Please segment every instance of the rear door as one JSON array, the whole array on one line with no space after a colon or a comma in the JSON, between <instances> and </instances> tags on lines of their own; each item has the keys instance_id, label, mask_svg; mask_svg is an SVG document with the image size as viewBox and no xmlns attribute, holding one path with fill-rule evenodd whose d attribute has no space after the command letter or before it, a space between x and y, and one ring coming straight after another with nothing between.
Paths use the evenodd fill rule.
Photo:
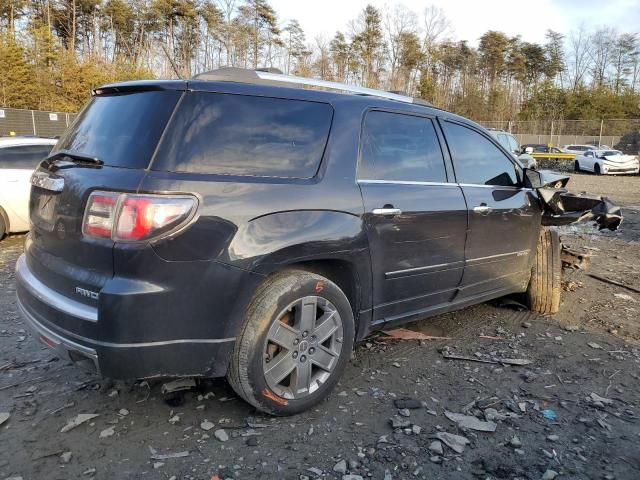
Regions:
<instances>
[{"instance_id":1,"label":"rear door","mask_svg":"<svg viewBox=\"0 0 640 480\"><path fill-rule=\"evenodd\" d=\"M462 277L467 216L466 206L460 187L448 181L443 152L436 124L432 118L374 110L366 114L363 126L358 178L365 209L364 217L369 241L373 276L373 322L391 321L415 313L419 313L450 302Z\"/></svg>"},{"instance_id":2,"label":"rear door","mask_svg":"<svg viewBox=\"0 0 640 480\"><path fill-rule=\"evenodd\" d=\"M88 197L93 190L136 191L143 177L163 131L182 92L172 90L143 90L124 92L98 95L92 99L58 143L53 153L67 151L70 156L42 163L35 174L39 181L32 187L30 203L31 232L27 245L27 263L35 275L47 285L62 294L81 302L95 304L95 298L79 295L76 291L77 287L97 293L107 280L113 276L113 241L106 239L96 240L82 235L82 223ZM73 154L96 157L102 164L95 164L73 160Z\"/></svg>"},{"instance_id":3,"label":"rear door","mask_svg":"<svg viewBox=\"0 0 640 480\"><path fill-rule=\"evenodd\" d=\"M487 135L473 127L444 120L443 124L457 179L463 191L469 210L469 228L465 249L465 268L458 299L480 295L518 290L525 284L529 277L531 256L535 253L541 215L535 192L522 187L516 167L509 154L500 149Z\"/></svg>"}]
</instances>

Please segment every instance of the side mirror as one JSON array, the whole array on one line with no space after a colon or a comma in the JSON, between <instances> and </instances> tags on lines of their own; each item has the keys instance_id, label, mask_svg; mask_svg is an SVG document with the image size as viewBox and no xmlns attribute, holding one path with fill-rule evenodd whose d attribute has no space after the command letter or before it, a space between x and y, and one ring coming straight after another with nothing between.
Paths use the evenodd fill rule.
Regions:
<instances>
[{"instance_id":1,"label":"side mirror","mask_svg":"<svg viewBox=\"0 0 640 480\"><path fill-rule=\"evenodd\" d=\"M524 153L529 154L527 155L531 155L534 151L533 147L526 147Z\"/></svg>"},{"instance_id":2,"label":"side mirror","mask_svg":"<svg viewBox=\"0 0 640 480\"><path fill-rule=\"evenodd\" d=\"M544 185L541 174L539 171L529 168L525 168L523 172L524 174L524 187L535 189L540 188Z\"/></svg>"}]
</instances>

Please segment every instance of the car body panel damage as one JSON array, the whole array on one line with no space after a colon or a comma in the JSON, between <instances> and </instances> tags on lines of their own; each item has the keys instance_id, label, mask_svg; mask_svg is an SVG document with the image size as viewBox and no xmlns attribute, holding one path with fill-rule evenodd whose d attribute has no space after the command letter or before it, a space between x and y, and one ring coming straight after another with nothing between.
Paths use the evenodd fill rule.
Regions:
<instances>
[{"instance_id":1,"label":"car body panel damage","mask_svg":"<svg viewBox=\"0 0 640 480\"><path fill-rule=\"evenodd\" d=\"M623 218L620 207L606 197L585 193L575 194L570 192L565 188L570 178L547 171L535 172L527 169L526 174L529 184L538 191L543 207L542 225L549 226L558 226L581 222L594 221L599 230L606 229L613 231L617 230L622 222Z\"/></svg>"}]
</instances>

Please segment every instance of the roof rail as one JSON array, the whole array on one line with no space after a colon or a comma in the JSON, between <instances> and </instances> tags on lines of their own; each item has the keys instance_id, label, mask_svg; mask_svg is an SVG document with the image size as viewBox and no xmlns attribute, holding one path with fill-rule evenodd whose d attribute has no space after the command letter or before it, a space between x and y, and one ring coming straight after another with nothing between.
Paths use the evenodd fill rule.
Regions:
<instances>
[{"instance_id":1,"label":"roof rail","mask_svg":"<svg viewBox=\"0 0 640 480\"><path fill-rule=\"evenodd\" d=\"M389 92L352 85L336 82L289 75L278 74L269 72L257 71L256 73L260 79L270 81L303 85L313 86L348 92L356 94L373 96L385 98L406 103L414 103L414 99L407 96Z\"/></svg>"},{"instance_id":2,"label":"roof rail","mask_svg":"<svg viewBox=\"0 0 640 480\"><path fill-rule=\"evenodd\" d=\"M276 69L258 69L254 70L231 67L223 67L216 70L201 73L194 76L193 79L216 81L231 81L249 83L264 83L272 85L289 84L312 86L362 95L374 96L393 100L406 103L413 103L423 105L431 105L426 102L405 95L336 82L297 76L282 74Z\"/></svg>"}]
</instances>

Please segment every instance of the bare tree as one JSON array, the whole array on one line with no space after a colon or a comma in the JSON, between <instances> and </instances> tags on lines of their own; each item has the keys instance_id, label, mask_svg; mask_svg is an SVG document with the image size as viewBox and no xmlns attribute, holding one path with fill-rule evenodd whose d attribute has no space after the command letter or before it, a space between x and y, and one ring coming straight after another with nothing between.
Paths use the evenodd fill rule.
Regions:
<instances>
[{"instance_id":1,"label":"bare tree","mask_svg":"<svg viewBox=\"0 0 640 480\"><path fill-rule=\"evenodd\" d=\"M585 77L588 71L591 52L591 39L584 25L580 25L578 29L570 32L569 37L569 49L568 62L570 82L574 91L584 83Z\"/></svg>"},{"instance_id":2,"label":"bare tree","mask_svg":"<svg viewBox=\"0 0 640 480\"><path fill-rule=\"evenodd\" d=\"M386 41L388 46L388 57L390 70L389 85L391 90L398 90L398 72L403 46L403 39L410 33L416 33L417 29L417 24L414 13L404 5L400 4L395 6L392 11L386 10L384 17L384 25Z\"/></svg>"}]
</instances>

